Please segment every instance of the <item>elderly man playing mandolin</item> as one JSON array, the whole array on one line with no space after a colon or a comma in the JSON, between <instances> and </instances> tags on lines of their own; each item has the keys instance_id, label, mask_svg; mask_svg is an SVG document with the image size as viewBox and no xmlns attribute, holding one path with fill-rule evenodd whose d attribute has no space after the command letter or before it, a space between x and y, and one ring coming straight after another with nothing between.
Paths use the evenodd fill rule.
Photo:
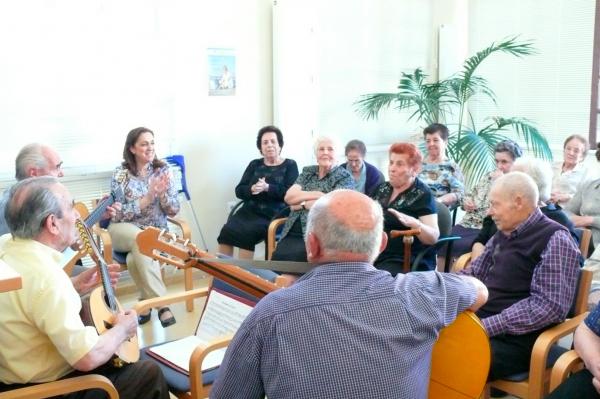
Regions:
<instances>
[{"instance_id":1,"label":"elderly man playing mandolin","mask_svg":"<svg viewBox=\"0 0 600 399\"><path fill-rule=\"evenodd\" d=\"M140 362L114 368L107 364L121 345L137 333L137 316L135 311L117 312L111 321L112 327L100 336L94 327L85 327L79 315L83 303L60 264L61 252L75 240L75 222L79 215L75 209L72 197L64 186L54 177L39 177L22 180L11 188L5 213L12 236L5 236L0 245L0 258L22 276L23 289L0 295L0 381L5 384L24 384L56 380L71 374L92 371L104 375L111 380L122 398L169 398L168 388L160 369L151 362ZM85 394L84 398L103 397L91 391Z\"/></svg>"},{"instance_id":2,"label":"elderly man playing mandolin","mask_svg":"<svg viewBox=\"0 0 600 399\"><path fill-rule=\"evenodd\" d=\"M384 399L406 398L423 399L427 397L432 349L440 329L452 323L459 313L467 309L477 310L487 299L487 288L475 278L435 272L402 273L393 278L389 272L377 269L371 264L386 244L386 236L383 232L383 215L380 205L363 194L349 190L335 190L317 199L309 211L306 229L306 247L308 259L315 267L290 287L270 293L259 302L241 326L228 349L210 398L301 398L338 398L359 397Z\"/></svg>"}]
</instances>

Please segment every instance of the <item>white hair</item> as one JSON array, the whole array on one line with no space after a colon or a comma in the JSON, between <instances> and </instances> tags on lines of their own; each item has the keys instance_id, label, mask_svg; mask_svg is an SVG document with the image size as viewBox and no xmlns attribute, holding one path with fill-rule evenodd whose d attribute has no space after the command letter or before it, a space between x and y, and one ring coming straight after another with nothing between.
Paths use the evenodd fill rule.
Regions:
<instances>
[{"instance_id":1,"label":"white hair","mask_svg":"<svg viewBox=\"0 0 600 399\"><path fill-rule=\"evenodd\" d=\"M337 159L343 152L344 147L342 146L341 142L337 137L329 136L317 136L313 142L313 152L315 156L319 147L322 142L327 141L331 142Z\"/></svg>"},{"instance_id":2,"label":"white hair","mask_svg":"<svg viewBox=\"0 0 600 399\"><path fill-rule=\"evenodd\" d=\"M492 188L499 190L506 196L512 199L519 195L521 195L531 206L533 208L537 207L539 196L538 188L534 180L528 175L519 171L510 172L499 177L493 183Z\"/></svg>"},{"instance_id":3,"label":"white hair","mask_svg":"<svg viewBox=\"0 0 600 399\"><path fill-rule=\"evenodd\" d=\"M371 210L376 217L376 222L372 229L359 231L355 230L333 215L328 210L331 197L341 190L335 190L320 198L313 204L308 215L305 241L309 233L315 234L319 239L324 252L329 255L339 252L346 252L366 255L371 263L378 257L382 238L383 224L383 215L381 207L376 201L371 201Z\"/></svg>"},{"instance_id":4,"label":"white hair","mask_svg":"<svg viewBox=\"0 0 600 399\"><path fill-rule=\"evenodd\" d=\"M520 171L530 176L537 186L539 194L539 201L547 202L550 199L553 173L551 165L547 162L536 158L520 158L515 161L510 171Z\"/></svg>"}]
</instances>

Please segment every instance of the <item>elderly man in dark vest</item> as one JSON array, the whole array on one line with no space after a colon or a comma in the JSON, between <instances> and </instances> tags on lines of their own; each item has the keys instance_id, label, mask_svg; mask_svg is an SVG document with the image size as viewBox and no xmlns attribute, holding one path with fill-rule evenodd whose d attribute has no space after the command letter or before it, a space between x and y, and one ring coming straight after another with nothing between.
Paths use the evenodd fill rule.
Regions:
<instances>
[{"instance_id":1,"label":"elderly man in dark vest","mask_svg":"<svg viewBox=\"0 0 600 399\"><path fill-rule=\"evenodd\" d=\"M489 212L499 230L487 244L483 254L461 273L477 277L486 285L489 291L489 301L477 311L490 338L492 350L492 363L488 379L493 380L528 370L532 348L538 335L546 329L564 320L573 301L577 279L579 250L566 228L543 215L538 208L538 189L532 178L521 172L511 172L498 178L491 188Z\"/></svg>"}]
</instances>

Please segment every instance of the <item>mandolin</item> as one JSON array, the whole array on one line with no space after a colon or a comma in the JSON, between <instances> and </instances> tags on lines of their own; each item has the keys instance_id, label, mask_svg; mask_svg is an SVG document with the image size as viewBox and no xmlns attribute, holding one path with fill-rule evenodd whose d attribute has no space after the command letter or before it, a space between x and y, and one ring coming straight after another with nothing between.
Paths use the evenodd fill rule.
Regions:
<instances>
[{"instance_id":1,"label":"mandolin","mask_svg":"<svg viewBox=\"0 0 600 399\"><path fill-rule=\"evenodd\" d=\"M97 265L102 282L101 286L95 288L83 302L82 313L82 319L85 324L94 326L100 335L112 327L115 315L123 309L118 302L111 284L107 264L101 255L97 245L86 223L79 218L76 222L76 226L81 239L83 251L90 255ZM121 367L126 363L132 363L137 361L140 355L137 335L123 342L117 351L113 360L114 367Z\"/></svg>"},{"instance_id":2,"label":"mandolin","mask_svg":"<svg viewBox=\"0 0 600 399\"><path fill-rule=\"evenodd\" d=\"M441 331L432 351L432 364L430 378L429 399L474 399L479 398L485 386L491 359L489 339L480 321L473 312L465 311L459 315L455 321ZM245 269L225 263L221 260L213 262L205 259L211 255L199 249L192 243L179 239L175 236L153 227L149 227L137 235L138 246L143 254L159 261L180 268L195 267L256 297L260 298L282 287L261 278Z\"/></svg>"},{"instance_id":3,"label":"mandolin","mask_svg":"<svg viewBox=\"0 0 600 399\"><path fill-rule=\"evenodd\" d=\"M120 184L116 190L97 204L96 208L85 217L84 222L87 227L90 228L100 221L101 217L105 212L107 208L117 202L122 202L124 197L124 192L122 187ZM83 248L78 251L74 251L69 248L65 249L65 255L64 259L67 260L64 264L63 268L69 267L67 273L70 274L72 268L77 260L86 254L86 252ZM84 210L87 214L87 209ZM81 214L83 212L78 210Z\"/></svg>"}]
</instances>

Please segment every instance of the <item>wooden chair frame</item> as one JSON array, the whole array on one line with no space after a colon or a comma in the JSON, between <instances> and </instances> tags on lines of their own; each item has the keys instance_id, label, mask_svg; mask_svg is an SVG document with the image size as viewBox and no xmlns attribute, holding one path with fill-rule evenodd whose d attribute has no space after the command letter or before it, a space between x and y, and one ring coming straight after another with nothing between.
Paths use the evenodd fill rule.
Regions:
<instances>
[{"instance_id":1,"label":"wooden chair frame","mask_svg":"<svg viewBox=\"0 0 600 399\"><path fill-rule=\"evenodd\" d=\"M201 365L205 357L211 352L228 346L234 336L228 335L213 341L206 346L200 345L193 351L189 364L190 392L172 393L182 399L196 399L208 397L213 384L204 385L202 375ZM206 287L182 292L155 298L147 299L139 302L133 307L138 314L146 312L150 309L166 306L176 302L189 301L200 298L207 298L210 288Z\"/></svg>"},{"instance_id":2,"label":"wooden chair frame","mask_svg":"<svg viewBox=\"0 0 600 399\"><path fill-rule=\"evenodd\" d=\"M553 391L573 373L581 370L586 366L575 350L570 350L562 355L556 362L552 370L550 379L549 394Z\"/></svg>"},{"instance_id":3,"label":"wooden chair frame","mask_svg":"<svg viewBox=\"0 0 600 399\"><path fill-rule=\"evenodd\" d=\"M536 399L541 398L548 394L551 370L546 368L547 359L551 347L561 338L573 333L585 316L587 309L587 300L590 288L592 276L592 272L588 270L580 269L581 276L579 280L577 296L574 300L574 305L573 312L576 316L543 332L537 339L532 350L530 367L528 379L517 382L505 380L498 380L490 382L489 386L499 389L516 396L523 398ZM461 270L469 264L471 257L471 253L467 253L458 258L454 266L455 271Z\"/></svg>"},{"instance_id":4,"label":"wooden chair frame","mask_svg":"<svg viewBox=\"0 0 600 399\"><path fill-rule=\"evenodd\" d=\"M287 217L282 218L273 219L269 225L267 235L266 246L267 260L271 260L273 252L274 252L277 244L276 239L276 235L278 228L282 225L287 221Z\"/></svg>"},{"instance_id":5,"label":"wooden chair frame","mask_svg":"<svg viewBox=\"0 0 600 399\"><path fill-rule=\"evenodd\" d=\"M101 375L95 374L78 376L50 382L37 384L0 393L0 397L4 399L33 399L48 398L91 389L99 389L104 391L110 399L119 399L119 395L111 381L107 378Z\"/></svg>"}]
</instances>

